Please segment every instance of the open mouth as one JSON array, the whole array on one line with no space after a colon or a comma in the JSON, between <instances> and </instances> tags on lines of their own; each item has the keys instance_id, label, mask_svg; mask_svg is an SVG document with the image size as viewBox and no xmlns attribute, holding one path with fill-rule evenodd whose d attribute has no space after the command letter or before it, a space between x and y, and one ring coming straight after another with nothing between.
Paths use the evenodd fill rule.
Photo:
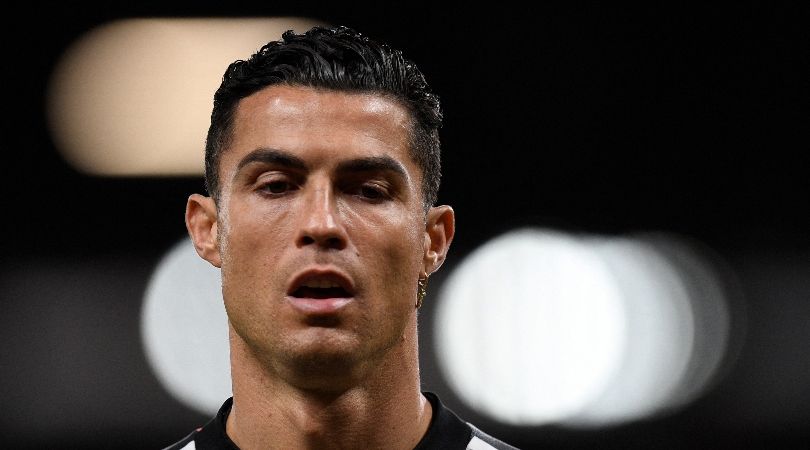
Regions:
<instances>
[{"instance_id":1,"label":"open mouth","mask_svg":"<svg viewBox=\"0 0 810 450\"><path fill-rule=\"evenodd\" d=\"M294 278L288 288L287 295L292 307L306 318L306 323L311 326L336 326L334 319L341 316L346 307L352 303L356 294L354 285L349 277L336 270L323 270L314 269L303 272Z\"/></svg>"},{"instance_id":2,"label":"open mouth","mask_svg":"<svg viewBox=\"0 0 810 450\"><path fill-rule=\"evenodd\" d=\"M290 293L292 297L301 298L312 298L316 299L337 298L347 298L351 296L347 290L339 286L331 287L316 287L302 286Z\"/></svg>"},{"instance_id":3,"label":"open mouth","mask_svg":"<svg viewBox=\"0 0 810 450\"><path fill-rule=\"evenodd\" d=\"M354 296L350 282L340 275L331 273L312 273L305 275L294 282L288 295L295 298L308 299L351 298Z\"/></svg>"}]
</instances>

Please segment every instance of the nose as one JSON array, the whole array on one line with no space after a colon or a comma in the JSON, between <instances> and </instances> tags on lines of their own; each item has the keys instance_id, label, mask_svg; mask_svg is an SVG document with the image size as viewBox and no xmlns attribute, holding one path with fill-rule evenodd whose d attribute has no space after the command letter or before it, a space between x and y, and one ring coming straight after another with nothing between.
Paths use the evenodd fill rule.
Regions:
<instances>
[{"instance_id":1,"label":"nose","mask_svg":"<svg viewBox=\"0 0 810 450\"><path fill-rule=\"evenodd\" d=\"M312 189L310 195L304 196L302 204L302 222L296 241L297 246L301 247L314 245L320 248L329 249L344 249L347 244L347 235L337 207L337 201L330 186L321 186Z\"/></svg>"}]
</instances>

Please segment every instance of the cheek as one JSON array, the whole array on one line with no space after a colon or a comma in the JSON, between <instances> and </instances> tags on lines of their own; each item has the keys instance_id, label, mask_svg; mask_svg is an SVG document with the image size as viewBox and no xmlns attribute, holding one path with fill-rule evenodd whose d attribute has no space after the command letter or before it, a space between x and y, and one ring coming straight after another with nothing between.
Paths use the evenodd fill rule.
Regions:
<instances>
[{"instance_id":1,"label":"cheek","mask_svg":"<svg viewBox=\"0 0 810 450\"><path fill-rule=\"evenodd\" d=\"M260 260L264 257L273 257L281 246L288 240L291 226L287 208L275 208L270 210L265 206L246 202L245 206L239 205L234 205L229 217L224 221L221 231L221 250L223 258L223 264L226 259L236 260Z\"/></svg>"},{"instance_id":2,"label":"cheek","mask_svg":"<svg viewBox=\"0 0 810 450\"><path fill-rule=\"evenodd\" d=\"M220 253L222 261L221 269L223 292L226 299L240 299L240 301L249 301L254 298L258 298L273 288L274 279L266 274L281 272L272 266L277 259L279 248L279 240L269 237L276 237L276 233L267 233L268 226L258 221L232 220L227 226L222 229L220 244Z\"/></svg>"},{"instance_id":3,"label":"cheek","mask_svg":"<svg viewBox=\"0 0 810 450\"><path fill-rule=\"evenodd\" d=\"M368 223L369 231L365 237L357 236L354 240L361 258L376 274L377 279L384 280L388 283L395 282L399 285L415 282L421 269L423 245L423 235L420 224L414 223L412 216L401 214L392 214L383 216L373 223Z\"/></svg>"}]
</instances>

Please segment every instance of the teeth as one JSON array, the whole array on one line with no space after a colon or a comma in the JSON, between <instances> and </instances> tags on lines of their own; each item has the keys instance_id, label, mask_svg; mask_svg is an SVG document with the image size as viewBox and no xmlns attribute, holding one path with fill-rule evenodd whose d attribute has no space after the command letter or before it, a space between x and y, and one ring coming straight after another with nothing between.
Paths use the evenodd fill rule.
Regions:
<instances>
[{"instance_id":1,"label":"teeth","mask_svg":"<svg viewBox=\"0 0 810 450\"><path fill-rule=\"evenodd\" d=\"M341 286L333 281L325 280L310 280L302 284L302 287L315 288L338 288Z\"/></svg>"}]
</instances>

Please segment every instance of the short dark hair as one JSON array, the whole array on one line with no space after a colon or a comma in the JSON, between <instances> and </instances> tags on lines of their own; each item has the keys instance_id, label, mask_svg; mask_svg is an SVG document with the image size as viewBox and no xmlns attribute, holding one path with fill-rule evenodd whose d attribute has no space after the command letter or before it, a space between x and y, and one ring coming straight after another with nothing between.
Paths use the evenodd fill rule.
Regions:
<instances>
[{"instance_id":1,"label":"short dark hair","mask_svg":"<svg viewBox=\"0 0 810 450\"><path fill-rule=\"evenodd\" d=\"M230 144L235 113L239 101L264 88L275 84L309 87L340 91L377 94L397 100L411 115L410 155L423 172L422 192L425 209L436 203L441 176L439 128L442 122L442 114L438 97L432 93L423 75L414 63L404 57L400 51L372 40L350 28L341 26L336 28L315 27L303 34L297 34L292 31L283 32L282 40L268 43L246 61L239 60L229 65L215 94L211 123L206 140L205 161L205 182L207 191L218 204L219 190L218 170L221 153Z\"/></svg>"}]
</instances>

